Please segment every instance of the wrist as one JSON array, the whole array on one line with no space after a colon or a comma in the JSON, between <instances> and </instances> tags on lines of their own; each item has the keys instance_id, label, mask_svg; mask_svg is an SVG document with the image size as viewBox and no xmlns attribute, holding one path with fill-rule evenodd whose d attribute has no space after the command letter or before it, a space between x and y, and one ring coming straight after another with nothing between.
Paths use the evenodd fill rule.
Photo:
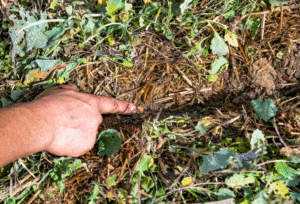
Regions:
<instances>
[{"instance_id":1,"label":"wrist","mask_svg":"<svg viewBox=\"0 0 300 204\"><path fill-rule=\"evenodd\" d=\"M51 142L52 138L48 131L47 125L45 124L45 120L38 114L34 110L27 102L22 104L14 105L8 108L0 109L0 131L0 166L11 162L19 158L23 157L45 150Z\"/></svg>"}]
</instances>

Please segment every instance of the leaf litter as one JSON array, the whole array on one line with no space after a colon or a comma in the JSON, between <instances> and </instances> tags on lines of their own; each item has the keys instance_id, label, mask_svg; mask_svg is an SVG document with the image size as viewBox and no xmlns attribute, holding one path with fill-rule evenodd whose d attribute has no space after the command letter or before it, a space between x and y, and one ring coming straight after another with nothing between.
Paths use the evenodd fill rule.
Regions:
<instances>
[{"instance_id":1,"label":"leaf litter","mask_svg":"<svg viewBox=\"0 0 300 204\"><path fill-rule=\"evenodd\" d=\"M68 174L53 174L41 183L40 190L24 199L36 203L42 200L48 200L76 202L96 201L102 203L113 201L121 203L134 203L151 201L159 203L169 202L186 203L199 202L201 203L229 199L245 203L266 203L270 199L280 202L290 199L297 201L300 192L295 188L299 183L299 163L295 156L299 145L298 141L300 129L299 114L298 81L300 77L298 59L300 50L299 43L299 16L296 9L291 9L287 2L269 1L272 6L288 6L266 13L260 13L248 19L245 16L246 31L241 29L233 31L237 39L212 22L213 32L201 27L200 32L192 38L194 30L183 30L178 26L174 26L171 33L168 27L159 28L151 25L144 32L132 33L133 48L119 49L124 42L118 37L109 36L107 42L97 47L96 40L106 40L101 38L90 39L87 35L81 48L77 47L73 40L55 53L66 62L73 56L83 63L69 74L69 81L76 83L82 92L110 96L136 103L141 106L141 113L131 116L110 115L104 117L104 121L99 128L100 132L109 129L114 129L120 132L123 148L112 158L97 156L97 147L78 159L87 164L87 169L81 168L82 164L71 165L68 160L55 161L55 168L52 164L56 156L44 153L39 168L45 176L50 169L57 169L61 164ZM185 1L180 7L181 18L188 16L192 7L193 13L201 17L212 9L213 3L204 1L195 7L190 1ZM46 34L49 45L64 37L72 36L68 30L74 25L67 27L58 26ZM122 12L122 2L114 0L105 8L105 1L101 8L109 10L112 22L117 18L115 13ZM153 21L166 23L168 19L162 19L161 13L165 15L168 11L147 1L150 9L158 11L151 16ZM15 92L10 96L10 90L4 86L0 86L3 101L10 99L16 100ZM274 101L273 108L260 102L258 110L250 103L258 98L266 101L270 98ZM288 145L288 149L280 142L271 120L274 115L280 133ZM33 177L24 177L28 173L19 167L19 179L24 182L28 179L27 186L32 186ZM213 69L216 75L213 81L202 80L209 74ZM90 33L97 25L90 21L84 32ZM183 47L175 42L188 42L184 32L189 32L190 43ZM233 24L237 21L229 22L222 18L217 18L216 22L222 24ZM26 95L22 96L20 91L17 102L27 101ZM0 80L2 84L16 83L11 78L4 81ZM254 14L256 5L245 6ZM70 8L58 2L52 7ZM133 7L137 13L141 8L133 1ZM28 52L42 45L33 43ZM267 186L271 188L255 190L259 185ZM276 55L280 50L285 54L281 59ZM237 72L233 72L233 58ZM54 176L64 177L64 182ZM68 16L74 12L68 8ZM37 95L34 89L29 95ZM21 40L14 44L20 47ZM293 162L286 159L285 155L291 158ZM19 82L24 83L20 75ZM126 37L126 30L121 31ZM231 20L240 18L233 16ZM117 27L112 26L110 32ZM30 73L18 72L22 75ZM275 112L274 105L279 109ZM54 182L59 188L53 187ZM26 46L21 48L27 51ZM51 59L56 59L54 54Z\"/></svg>"}]
</instances>

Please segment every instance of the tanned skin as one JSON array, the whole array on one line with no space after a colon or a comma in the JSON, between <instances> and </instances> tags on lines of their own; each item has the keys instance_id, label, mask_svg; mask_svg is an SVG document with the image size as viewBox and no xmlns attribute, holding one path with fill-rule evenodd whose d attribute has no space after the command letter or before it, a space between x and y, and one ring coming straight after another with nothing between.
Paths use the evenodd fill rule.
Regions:
<instances>
[{"instance_id":1,"label":"tanned skin","mask_svg":"<svg viewBox=\"0 0 300 204\"><path fill-rule=\"evenodd\" d=\"M98 127L101 123L103 119L102 114L114 113L125 114L131 114L137 111L134 104L124 101L117 100L113 98L82 93L78 92L78 88L74 85L61 85L47 89L35 98L32 102L13 105L9 107L0 109L0 167L10 163L20 158L42 151L47 151L53 154L60 156L78 157L88 152L93 148L98 132Z\"/></svg>"}]
</instances>

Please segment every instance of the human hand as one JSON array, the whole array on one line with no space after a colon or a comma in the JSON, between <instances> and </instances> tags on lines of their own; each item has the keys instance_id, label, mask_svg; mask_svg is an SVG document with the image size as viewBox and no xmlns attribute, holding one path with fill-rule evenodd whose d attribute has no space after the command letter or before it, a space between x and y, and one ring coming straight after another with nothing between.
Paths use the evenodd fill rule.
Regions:
<instances>
[{"instance_id":1,"label":"human hand","mask_svg":"<svg viewBox=\"0 0 300 204\"><path fill-rule=\"evenodd\" d=\"M33 110L37 114L44 120L50 131L49 137L52 137L49 144L47 145L45 150L53 154L60 156L66 156L77 157L86 153L92 149L95 143L99 126L103 119L101 114L113 113L126 114L133 114L136 110L135 105L125 101L121 101L113 98L82 93L78 93L78 88L74 85L61 85L47 89L39 95L29 104L29 108Z\"/></svg>"}]
</instances>

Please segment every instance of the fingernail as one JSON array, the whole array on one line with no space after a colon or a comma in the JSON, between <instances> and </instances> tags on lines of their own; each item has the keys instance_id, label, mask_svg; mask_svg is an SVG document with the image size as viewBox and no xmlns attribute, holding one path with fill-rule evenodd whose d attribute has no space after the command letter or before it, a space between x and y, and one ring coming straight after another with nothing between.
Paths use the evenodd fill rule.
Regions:
<instances>
[{"instance_id":1,"label":"fingernail","mask_svg":"<svg viewBox=\"0 0 300 204\"><path fill-rule=\"evenodd\" d=\"M136 112L137 109L135 104L132 104L130 110L130 112L131 114Z\"/></svg>"}]
</instances>

